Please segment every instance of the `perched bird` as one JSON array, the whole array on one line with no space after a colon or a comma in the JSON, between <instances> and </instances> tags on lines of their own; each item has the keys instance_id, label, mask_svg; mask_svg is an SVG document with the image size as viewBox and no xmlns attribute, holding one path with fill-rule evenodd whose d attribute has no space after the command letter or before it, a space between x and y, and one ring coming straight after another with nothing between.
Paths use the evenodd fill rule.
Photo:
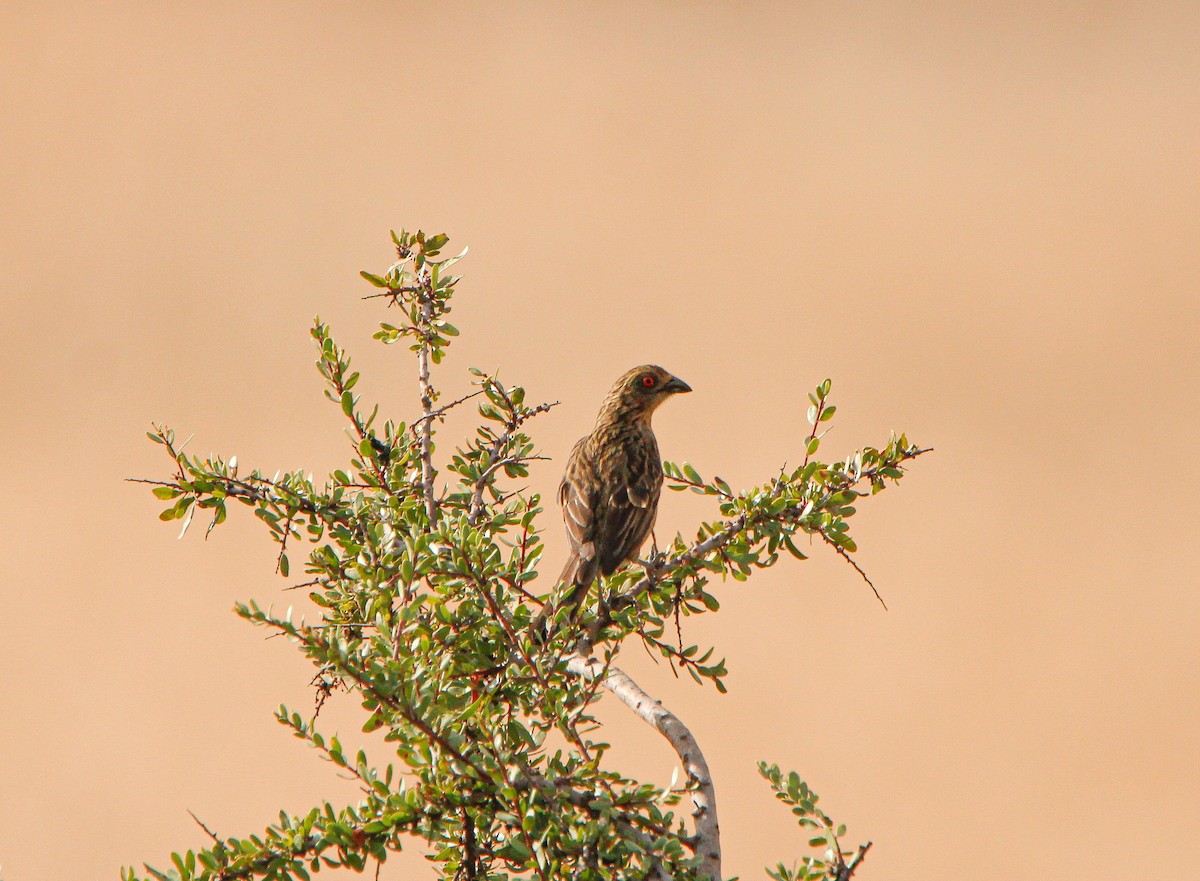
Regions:
<instances>
[{"instance_id":1,"label":"perched bird","mask_svg":"<svg viewBox=\"0 0 1200 881\"><path fill-rule=\"evenodd\" d=\"M558 581L564 593L557 606L547 605L532 625L534 634L546 636L545 620L559 608L570 608L573 615L597 575L610 575L626 562L634 560L654 525L663 479L662 463L651 425L651 415L664 400L674 394L692 391L689 385L658 366L648 365L629 370L616 382L602 404L594 430L575 444L557 494L572 551Z\"/></svg>"}]
</instances>

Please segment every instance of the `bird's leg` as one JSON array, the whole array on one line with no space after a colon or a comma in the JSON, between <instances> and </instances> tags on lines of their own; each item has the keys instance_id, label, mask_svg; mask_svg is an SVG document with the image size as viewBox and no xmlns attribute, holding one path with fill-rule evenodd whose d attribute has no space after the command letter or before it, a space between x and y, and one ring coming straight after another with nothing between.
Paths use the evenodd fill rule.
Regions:
<instances>
[{"instance_id":1,"label":"bird's leg","mask_svg":"<svg viewBox=\"0 0 1200 881\"><path fill-rule=\"evenodd\" d=\"M611 622L611 617L608 596L605 591L601 591L599 595L596 618L598 624L601 629Z\"/></svg>"},{"instance_id":2,"label":"bird's leg","mask_svg":"<svg viewBox=\"0 0 1200 881\"><path fill-rule=\"evenodd\" d=\"M655 534L652 528L650 533L651 543L651 551L645 560L639 561L649 576L653 577L653 574L657 572L662 565L665 558L665 554L659 550Z\"/></svg>"}]
</instances>

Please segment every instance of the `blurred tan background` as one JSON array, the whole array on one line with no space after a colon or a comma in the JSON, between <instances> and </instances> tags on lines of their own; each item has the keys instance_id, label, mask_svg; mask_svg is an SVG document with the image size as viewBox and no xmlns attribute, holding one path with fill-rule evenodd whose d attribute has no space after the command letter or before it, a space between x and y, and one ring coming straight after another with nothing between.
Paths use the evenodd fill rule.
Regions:
<instances>
[{"instance_id":1,"label":"blurred tan background","mask_svg":"<svg viewBox=\"0 0 1200 881\"><path fill-rule=\"evenodd\" d=\"M259 831L279 810L353 799L355 790L271 719L277 703L311 707L306 664L229 613L236 598L288 604L266 535L243 515L205 541L155 519L161 505L123 477L163 475L166 461L142 435L152 419L173 424L196 452L236 453L244 465L329 471L347 454L338 410L322 399L307 332L319 312L366 374L358 389L399 419L415 412L413 369L404 352L368 339L383 313L356 272L388 265L388 228L423 226L471 247L454 321L463 332L438 376L449 394L467 389L467 366L499 367L534 398L564 402L534 426L549 456L532 485L549 492L612 379L634 363L657 361L695 386L656 417L663 454L745 486L801 455L806 391L829 375L840 413L822 451L837 456L899 430L938 450L855 518L860 557L892 608L885 613L853 572L828 553L717 589L725 608L690 629L729 659L731 695L693 687L632 651L629 669L695 727L716 772L728 874L749 878L808 849L753 769L758 757L799 769L856 841L875 840L862 879L1189 876L1200 856L1200 596L1197 591L1197 346L1200 335L1200 9L1195 4L662 4L7 3L0 8L3 319L0 460L0 871L5 881L116 878L118 868L205 843L187 808L224 836ZM666 745L613 711L618 761L664 783L673 765ZM702 498L668 495L658 534L684 529L712 511ZM326 729L359 743L357 707L345 698L324 710ZM418 856L387 864L384 879L429 877ZM557 572L564 544L551 513L546 568ZM449 424L443 449L467 426Z\"/></svg>"}]
</instances>

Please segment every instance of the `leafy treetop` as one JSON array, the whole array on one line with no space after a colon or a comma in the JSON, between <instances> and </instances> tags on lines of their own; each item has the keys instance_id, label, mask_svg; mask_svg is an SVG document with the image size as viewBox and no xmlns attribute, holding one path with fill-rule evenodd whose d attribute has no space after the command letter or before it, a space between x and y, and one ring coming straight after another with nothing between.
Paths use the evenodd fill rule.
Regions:
<instances>
[{"instance_id":1,"label":"leafy treetop","mask_svg":"<svg viewBox=\"0 0 1200 881\"><path fill-rule=\"evenodd\" d=\"M123 879L306 879L319 869L343 866L359 871L408 845L420 846L445 879L720 878L720 845L712 780L691 731L616 667L620 652L632 638L696 680L724 692L725 662L683 639L682 618L719 610L711 578L743 580L787 556L805 560L796 539L809 535L854 564L849 525L859 503L901 479L907 462L925 452L900 435L831 463L815 458L834 410L827 379L811 393L803 461L746 490L736 491L720 478L704 479L690 464L664 464L668 487L713 497L719 516L645 561L600 582L600 602L570 627L560 620L548 639L532 638L529 625L555 586L536 591L544 515L540 497L520 486L538 455L527 425L554 403L529 404L524 388L472 368L473 393L444 405L431 376L459 331L446 320L460 278L448 271L466 253L444 259L445 234L392 233L397 260L382 274L361 273L398 317L374 334L383 344L406 343L416 358L420 411L409 423L380 419L378 405L366 411L355 389L359 376L320 318L311 329L326 395L347 419L354 445L347 465L320 481L301 471L269 476L226 458L190 456L170 428L156 425L150 435L171 460L171 477L149 481L157 498L168 503L159 519L181 522L181 537L200 511L210 531L225 521L231 504L252 509L278 546L278 572L289 578L298 543L307 542L303 574L318 616L309 621L250 602L236 606L237 615L288 638L314 665L318 708L338 688L353 693L364 711L363 731L382 731L393 752L388 762L345 752L338 738L319 732L316 718L281 705L278 721L359 782L362 799L339 809L326 802L298 815L285 812L261 834L212 838L206 847L171 855L171 867L123 870ZM661 732L680 757L685 780L666 788L634 780L612 766L593 708L607 691ZM838 827L815 807L816 797L801 780L764 764L759 769L814 837L821 856L769 871L776 880L850 877L866 850L843 851ZM473 400L481 422L440 464L433 443L445 412Z\"/></svg>"}]
</instances>

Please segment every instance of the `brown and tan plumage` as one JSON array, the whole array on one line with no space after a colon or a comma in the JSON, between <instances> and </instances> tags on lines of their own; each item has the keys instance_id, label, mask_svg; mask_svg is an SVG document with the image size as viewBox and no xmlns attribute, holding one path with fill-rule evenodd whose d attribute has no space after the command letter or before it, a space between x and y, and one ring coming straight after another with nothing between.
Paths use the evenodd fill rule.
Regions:
<instances>
[{"instance_id":1,"label":"brown and tan plumage","mask_svg":"<svg viewBox=\"0 0 1200 881\"><path fill-rule=\"evenodd\" d=\"M558 581L564 593L557 607L577 609L597 575L610 575L628 561L635 559L654 525L663 479L662 464L650 421L654 411L669 395L692 391L687 384L658 366L646 365L627 371L614 385L602 405L594 429L574 446L557 494L572 551ZM533 625L534 633L541 633L551 606L546 607Z\"/></svg>"}]
</instances>

